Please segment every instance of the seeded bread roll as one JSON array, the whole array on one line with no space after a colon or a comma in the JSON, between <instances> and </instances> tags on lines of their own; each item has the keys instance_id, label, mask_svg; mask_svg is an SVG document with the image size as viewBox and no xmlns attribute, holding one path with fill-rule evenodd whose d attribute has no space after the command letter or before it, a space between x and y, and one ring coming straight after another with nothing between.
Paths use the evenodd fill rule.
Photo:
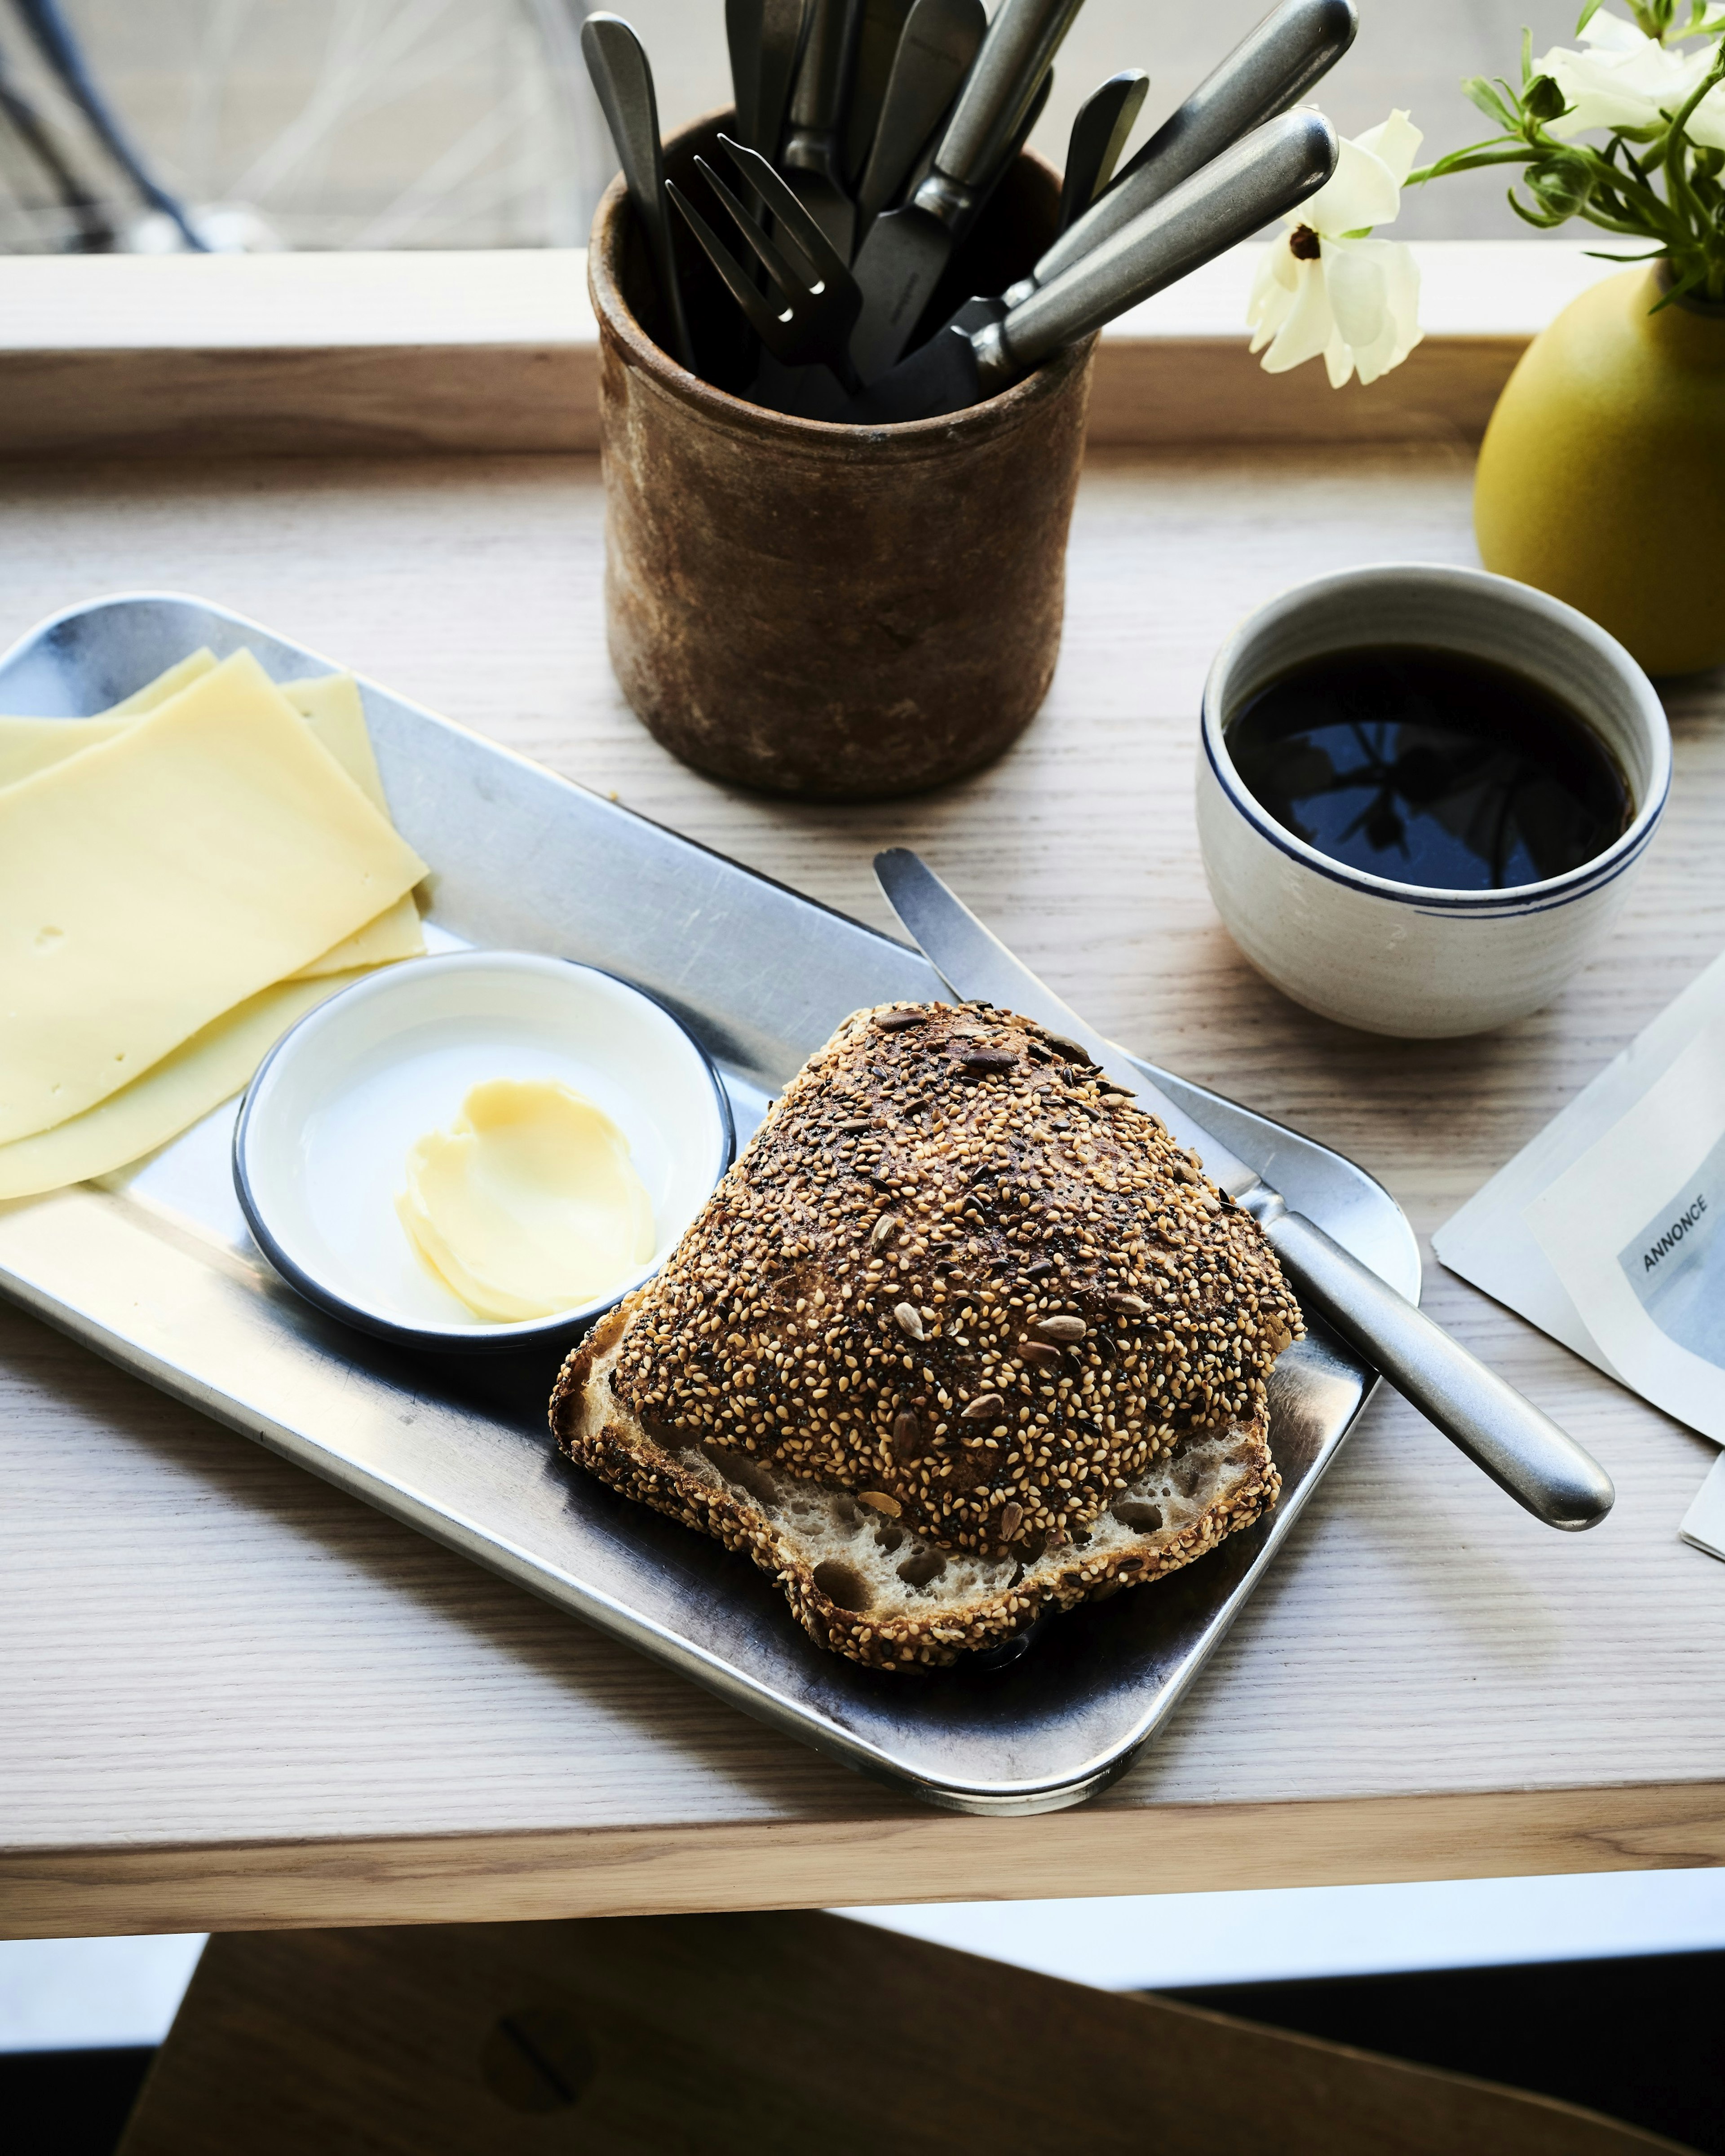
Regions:
<instances>
[{"instance_id":1,"label":"seeded bread roll","mask_svg":"<svg viewBox=\"0 0 1725 2156\"><path fill-rule=\"evenodd\" d=\"M932 1004L858 1012L801 1070L660 1274L599 1325L563 1366L552 1403L552 1428L564 1452L619 1490L752 1555L822 1645L882 1670L924 1669L1005 1641L1049 1607L1065 1608L1173 1571L1257 1519L1280 1490L1268 1443L1266 1382L1276 1355L1302 1332L1298 1306L1256 1224L1222 1197L1165 1131L1070 1043L990 1006Z\"/></svg>"}]
</instances>

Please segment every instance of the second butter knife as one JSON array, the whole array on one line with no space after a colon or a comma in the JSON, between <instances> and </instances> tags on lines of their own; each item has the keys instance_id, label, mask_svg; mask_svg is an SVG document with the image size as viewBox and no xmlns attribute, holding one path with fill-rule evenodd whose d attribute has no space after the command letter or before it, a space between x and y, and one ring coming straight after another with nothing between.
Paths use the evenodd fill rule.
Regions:
<instances>
[{"instance_id":1,"label":"second butter knife","mask_svg":"<svg viewBox=\"0 0 1725 2156\"><path fill-rule=\"evenodd\" d=\"M863 294L863 309L852 339L852 357L866 382L887 371L902 354L948 259L999 171L1024 116L1081 4L1081 0L1000 0L937 147L932 168L902 207L878 216L857 255L854 273Z\"/></svg>"},{"instance_id":2,"label":"second butter knife","mask_svg":"<svg viewBox=\"0 0 1725 2156\"><path fill-rule=\"evenodd\" d=\"M1597 1461L1548 1417L1312 1221L1289 1209L1278 1192L1165 1096L1126 1051L1095 1031L1014 957L911 850L894 847L875 855L875 875L899 918L957 998L1017 1012L1066 1037L1166 1126L1177 1143L1194 1154L1220 1190L1257 1220L1299 1294L1473 1461L1535 1516L1553 1527L1579 1531L1599 1522L1615 1502L1614 1486Z\"/></svg>"},{"instance_id":3,"label":"second butter knife","mask_svg":"<svg viewBox=\"0 0 1725 2156\"><path fill-rule=\"evenodd\" d=\"M1085 211L1065 227L1028 275L1004 295L1009 305L1069 268L1153 204L1163 199L1250 131L1291 108L1349 49L1358 27L1353 0L1281 0L1280 3L1204 81Z\"/></svg>"}]
</instances>

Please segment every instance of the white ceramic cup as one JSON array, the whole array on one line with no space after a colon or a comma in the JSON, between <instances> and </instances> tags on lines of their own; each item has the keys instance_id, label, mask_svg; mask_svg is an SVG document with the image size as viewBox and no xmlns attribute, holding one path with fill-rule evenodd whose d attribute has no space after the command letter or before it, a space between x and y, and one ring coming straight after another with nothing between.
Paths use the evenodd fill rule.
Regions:
<instances>
[{"instance_id":1,"label":"white ceramic cup","mask_svg":"<svg viewBox=\"0 0 1725 2156\"><path fill-rule=\"evenodd\" d=\"M1665 809L1671 762L1664 711L1645 674L1619 643L1579 612L1529 587L1479 569L1404 562L1339 572L1291 588L1256 611L1234 632L1214 660L1204 690L1197 791L1198 825L1205 871L1218 911L1248 961L1290 997L1322 1015L1368 1031L1407 1038L1462 1035L1499 1026L1545 1005L1601 939L1623 903ZM1601 854L1565 875L1532 885L1475 892L1434 889L1387 880L1339 862L1294 836L1253 798L1234 767L1226 744L1226 725L1251 696L1294 667L1331 652L1396 645L1458 651L1507 666L1538 681L1588 720L1612 752L1628 781L1635 812L1626 832Z\"/></svg>"}]
</instances>

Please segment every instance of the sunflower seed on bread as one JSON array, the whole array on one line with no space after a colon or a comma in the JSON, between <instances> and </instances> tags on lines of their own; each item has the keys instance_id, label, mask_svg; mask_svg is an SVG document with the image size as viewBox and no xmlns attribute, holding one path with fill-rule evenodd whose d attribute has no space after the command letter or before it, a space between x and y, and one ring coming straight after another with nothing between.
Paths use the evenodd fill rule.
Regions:
<instances>
[{"instance_id":1,"label":"sunflower seed on bread","mask_svg":"<svg viewBox=\"0 0 1725 2156\"><path fill-rule=\"evenodd\" d=\"M552 1427L563 1451L619 1491L752 1555L820 1645L879 1669L922 1670L1001 1643L1039 1616L1173 1571L1260 1517L1281 1486L1269 1446L1266 1383L1277 1353L1302 1332L1298 1306L1255 1223L1218 1196L1152 1117L1111 1091L1064 1040L1007 1013L932 1004L855 1013L797 1076L660 1273L598 1326L563 1367L552 1404ZM865 1115L879 1134L891 1206L838 1133Z\"/></svg>"}]
</instances>

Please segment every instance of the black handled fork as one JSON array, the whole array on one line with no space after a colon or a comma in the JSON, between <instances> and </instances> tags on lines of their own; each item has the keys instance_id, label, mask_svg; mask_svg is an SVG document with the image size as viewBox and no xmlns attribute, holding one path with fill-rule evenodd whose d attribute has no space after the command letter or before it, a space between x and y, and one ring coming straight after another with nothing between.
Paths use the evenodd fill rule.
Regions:
<instances>
[{"instance_id":1,"label":"black handled fork","mask_svg":"<svg viewBox=\"0 0 1725 2156\"><path fill-rule=\"evenodd\" d=\"M747 186L774 222L775 234L804 264L799 271L707 160L696 157L696 167L767 275L765 294L675 182L666 181L667 192L766 349L787 367L824 364L852 394L860 387L850 357L849 341L861 307L861 294L847 265L809 213L762 156L721 135L717 138Z\"/></svg>"}]
</instances>

